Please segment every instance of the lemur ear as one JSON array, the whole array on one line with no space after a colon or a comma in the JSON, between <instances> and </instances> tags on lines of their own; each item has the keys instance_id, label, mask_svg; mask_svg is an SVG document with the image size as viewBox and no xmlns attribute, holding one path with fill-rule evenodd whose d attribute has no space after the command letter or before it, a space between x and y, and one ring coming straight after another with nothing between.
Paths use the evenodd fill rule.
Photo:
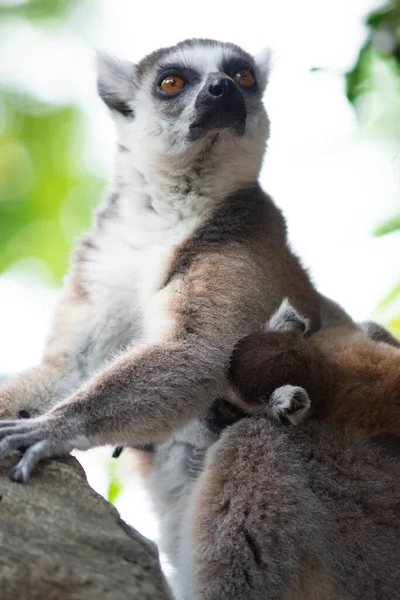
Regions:
<instances>
[{"instance_id":1,"label":"lemur ear","mask_svg":"<svg viewBox=\"0 0 400 600\"><path fill-rule=\"evenodd\" d=\"M135 87L134 85L136 68L134 64L129 61L121 60L102 53L97 52L97 70L98 76L97 83L98 93L107 106L112 110L128 118L134 116L134 111L132 105Z\"/></svg>"},{"instance_id":2,"label":"lemur ear","mask_svg":"<svg viewBox=\"0 0 400 600\"><path fill-rule=\"evenodd\" d=\"M258 73L258 78L260 89L264 90L268 82L271 67L272 57L272 52L271 48L267 47L257 54L254 58Z\"/></svg>"},{"instance_id":3,"label":"lemur ear","mask_svg":"<svg viewBox=\"0 0 400 600\"><path fill-rule=\"evenodd\" d=\"M277 310L273 313L268 322L267 329L275 331L297 331L303 335L309 330L310 324L309 319L300 314L291 304L287 298L285 298Z\"/></svg>"}]
</instances>

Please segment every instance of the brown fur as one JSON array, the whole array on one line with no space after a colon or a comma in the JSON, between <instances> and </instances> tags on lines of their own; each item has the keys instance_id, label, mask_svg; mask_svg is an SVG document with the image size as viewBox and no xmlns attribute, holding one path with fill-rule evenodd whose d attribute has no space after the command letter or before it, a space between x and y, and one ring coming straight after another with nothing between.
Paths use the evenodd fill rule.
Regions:
<instances>
[{"instance_id":1,"label":"brown fur","mask_svg":"<svg viewBox=\"0 0 400 600\"><path fill-rule=\"evenodd\" d=\"M297 332L266 332L249 336L238 344L232 358L230 376L233 383L248 404L259 403L262 397L265 401L275 388L287 384L304 387L310 396L314 417L328 421L367 435L380 434L400 434L400 349L383 342L372 342L360 329L353 327L325 329L307 339Z\"/></svg>"},{"instance_id":2,"label":"brown fur","mask_svg":"<svg viewBox=\"0 0 400 600\"><path fill-rule=\"evenodd\" d=\"M164 281L154 295L157 320L162 314L166 329L158 331L158 342L127 350L55 410L57 415L65 414L70 427L79 415L104 415L94 422L88 419L87 437L94 436L93 443L136 443L158 440L202 413L211 403L228 368L231 354L238 340L260 329L266 318L279 306L284 296L291 295L295 308L309 314L313 330L320 326L321 298L287 244L285 223L280 211L257 184L220 201L202 225L171 254ZM71 369L76 376L72 390L87 378L85 344L91 343L81 337L82 330L87 337L86 323L93 308L86 280L86 264L103 259L93 234L83 240L76 255L63 301L60 305L42 364L34 370L29 394L20 394L26 375L22 375L5 387L0 394L1 417L14 417L22 409L34 415L58 403ZM47 376L47 360L61 359L61 365L50 382ZM42 377L48 391L34 392ZM154 398L160 399L156 412ZM187 402L191 393L194 402Z\"/></svg>"},{"instance_id":3,"label":"brown fur","mask_svg":"<svg viewBox=\"0 0 400 600\"><path fill-rule=\"evenodd\" d=\"M313 600L384 600L397 597L399 586L399 461L363 440L338 429L316 422L301 425L297 428L285 428L262 418L249 418L229 427L208 454L205 467L195 491L192 508L192 534L195 541L197 600Z\"/></svg>"}]
</instances>

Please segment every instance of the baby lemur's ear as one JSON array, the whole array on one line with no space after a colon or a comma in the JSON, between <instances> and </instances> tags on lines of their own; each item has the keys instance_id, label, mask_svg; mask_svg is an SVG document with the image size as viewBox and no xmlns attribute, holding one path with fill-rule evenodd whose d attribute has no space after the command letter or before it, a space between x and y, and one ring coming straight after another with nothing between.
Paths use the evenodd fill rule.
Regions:
<instances>
[{"instance_id":1,"label":"baby lemur's ear","mask_svg":"<svg viewBox=\"0 0 400 600\"><path fill-rule=\"evenodd\" d=\"M285 298L275 313L273 313L268 322L267 329L275 331L297 331L303 335L308 331L310 324L309 319L303 316L292 306L287 298Z\"/></svg>"},{"instance_id":2,"label":"baby lemur's ear","mask_svg":"<svg viewBox=\"0 0 400 600\"><path fill-rule=\"evenodd\" d=\"M271 68L272 56L272 52L271 48L267 47L253 57L256 65L257 71L257 77L260 88L264 90L268 82L270 72Z\"/></svg>"},{"instance_id":3,"label":"baby lemur's ear","mask_svg":"<svg viewBox=\"0 0 400 600\"><path fill-rule=\"evenodd\" d=\"M97 83L98 93L107 106L114 112L116 112L128 118L134 117L133 100L135 89L135 84L136 66L129 61L117 59L106 54L97 52L97 70L98 76Z\"/></svg>"}]
</instances>

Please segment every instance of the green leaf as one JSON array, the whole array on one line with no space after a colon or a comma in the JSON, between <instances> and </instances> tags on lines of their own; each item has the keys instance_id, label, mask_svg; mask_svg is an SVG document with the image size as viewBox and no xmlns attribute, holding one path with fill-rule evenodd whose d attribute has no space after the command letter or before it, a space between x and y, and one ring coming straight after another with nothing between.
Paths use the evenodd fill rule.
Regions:
<instances>
[{"instance_id":1,"label":"green leaf","mask_svg":"<svg viewBox=\"0 0 400 600\"><path fill-rule=\"evenodd\" d=\"M374 235L379 237L393 232L399 230L400 230L400 215L398 215L386 221L377 227L374 232Z\"/></svg>"},{"instance_id":2,"label":"green leaf","mask_svg":"<svg viewBox=\"0 0 400 600\"><path fill-rule=\"evenodd\" d=\"M122 487L119 481L114 477L112 477L109 482L107 493L107 499L111 504L115 504L114 503L121 492L122 491Z\"/></svg>"},{"instance_id":3,"label":"green leaf","mask_svg":"<svg viewBox=\"0 0 400 600\"><path fill-rule=\"evenodd\" d=\"M398 338L400 339L400 316L399 316L389 321L388 325L388 329Z\"/></svg>"},{"instance_id":4,"label":"green leaf","mask_svg":"<svg viewBox=\"0 0 400 600\"><path fill-rule=\"evenodd\" d=\"M400 281L386 296L379 304L377 308L377 311L383 310L389 307L400 295Z\"/></svg>"},{"instance_id":5,"label":"green leaf","mask_svg":"<svg viewBox=\"0 0 400 600\"><path fill-rule=\"evenodd\" d=\"M113 504L116 500L120 494L123 488L123 485L120 479L119 474L120 463L113 458L109 458L106 462L106 467L108 475L108 486L107 490L106 497L109 502Z\"/></svg>"},{"instance_id":6,"label":"green leaf","mask_svg":"<svg viewBox=\"0 0 400 600\"><path fill-rule=\"evenodd\" d=\"M371 70L371 42L369 39L361 49L359 53L358 59L353 69L345 74L346 92L349 101L352 103L362 94L373 91L373 83L369 75Z\"/></svg>"},{"instance_id":7,"label":"green leaf","mask_svg":"<svg viewBox=\"0 0 400 600\"><path fill-rule=\"evenodd\" d=\"M394 4L390 1L389 4L370 13L368 15L365 22L368 27L372 29L377 30L382 23L390 16L394 9Z\"/></svg>"},{"instance_id":8,"label":"green leaf","mask_svg":"<svg viewBox=\"0 0 400 600\"><path fill-rule=\"evenodd\" d=\"M76 7L81 3L81 0L29 0L21 3L0 6L0 18L9 17L20 17L26 19L33 20L53 18L63 19Z\"/></svg>"},{"instance_id":9,"label":"green leaf","mask_svg":"<svg viewBox=\"0 0 400 600\"><path fill-rule=\"evenodd\" d=\"M5 114L4 125L0 132L0 273L15 263L29 255L45 263L56 282L60 281L67 268L68 253L78 234L89 226L91 212L104 188L104 182L82 168L84 162L80 156L82 124L82 117L78 110L71 106L54 107L25 96L14 94L0 88L0 113Z\"/></svg>"},{"instance_id":10,"label":"green leaf","mask_svg":"<svg viewBox=\"0 0 400 600\"><path fill-rule=\"evenodd\" d=\"M392 71L398 83L400 76L400 0L391 0L381 7L370 13L364 21L369 31L365 43L360 50L358 57L353 69L345 75L347 96L350 102L354 103L360 96L377 88L375 63L377 58L386 61L388 69ZM388 44L387 38L391 38L391 43ZM382 40L387 41L382 44Z\"/></svg>"}]
</instances>

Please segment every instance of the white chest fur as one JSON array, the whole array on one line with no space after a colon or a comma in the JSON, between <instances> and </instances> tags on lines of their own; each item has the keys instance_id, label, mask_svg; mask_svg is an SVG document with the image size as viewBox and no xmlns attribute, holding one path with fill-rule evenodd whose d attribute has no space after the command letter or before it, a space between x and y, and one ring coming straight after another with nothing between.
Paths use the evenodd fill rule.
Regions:
<instances>
[{"instance_id":1,"label":"white chest fur","mask_svg":"<svg viewBox=\"0 0 400 600\"><path fill-rule=\"evenodd\" d=\"M106 326L121 329L121 335L130 335L137 341L149 341L162 335L167 325L165 315L166 294L159 291L168 272L176 247L188 237L199 224L201 219L197 216L182 218L179 211L171 209L160 212L156 212L143 201L135 202L121 197L119 207L118 215L106 220L96 236L96 247L93 258L85 264L86 276L89 281L91 298L102 321L107 320Z\"/></svg>"}]
</instances>

